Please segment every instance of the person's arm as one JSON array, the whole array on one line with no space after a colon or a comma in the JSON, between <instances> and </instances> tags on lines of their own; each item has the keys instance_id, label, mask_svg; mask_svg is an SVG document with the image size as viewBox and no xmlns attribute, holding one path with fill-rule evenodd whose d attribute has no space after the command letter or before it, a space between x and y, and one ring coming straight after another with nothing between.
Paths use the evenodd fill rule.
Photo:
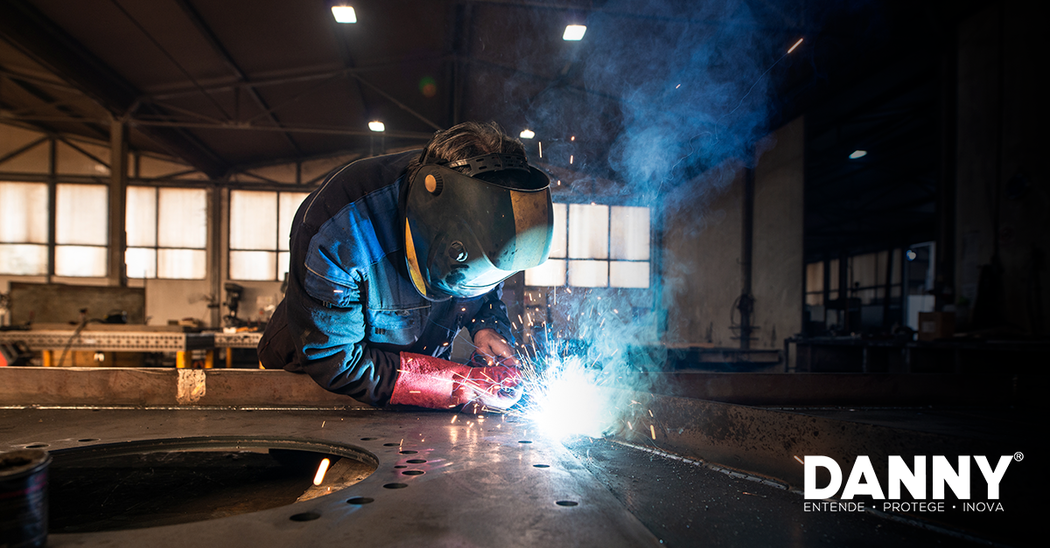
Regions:
<instances>
[{"instance_id":1,"label":"person's arm","mask_svg":"<svg viewBox=\"0 0 1050 548\"><path fill-rule=\"evenodd\" d=\"M369 346L365 339L366 327L364 305L355 284L349 276L340 283L306 270L304 274L306 288L290 286L287 299L288 331L296 338L298 358L303 370L325 389L376 406L385 405L392 394L400 361L399 353L385 351Z\"/></svg>"},{"instance_id":2,"label":"person's arm","mask_svg":"<svg viewBox=\"0 0 1050 548\"><path fill-rule=\"evenodd\" d=\"M520 378L516 370L505 367L476 368L428 356L383 351L367 344L364 305L356 285L349 276L340 283L307 269L305 275L305 289L288 303L289 329L299 337L299 360L304 370L322 387L372 405L381 406L387 403L445 409L476 402L493 407L508 408L521 397Z\"/></svg>"}]
</instances>

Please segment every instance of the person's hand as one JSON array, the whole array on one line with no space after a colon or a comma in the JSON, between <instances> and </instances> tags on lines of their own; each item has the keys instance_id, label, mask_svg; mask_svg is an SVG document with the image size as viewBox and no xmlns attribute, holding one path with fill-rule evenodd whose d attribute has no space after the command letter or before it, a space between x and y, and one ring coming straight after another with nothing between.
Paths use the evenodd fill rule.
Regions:
<instances>
[{"instance_id":1,"label":"person's hand","mask_svg":"<svg viewBox=\"0 0 1050 548\"><path fill-rule=\"evenodd\" d=\"M470 363L476 363L479 356L483 364L488 366L501 365L519 367L520 363L515 354L513 349L499 333L493 329L481 329L474 334L473 341L476 349Z\"/></svg>"},{"instance_id":2,"label":"person's hand","mask_svg":"<svg viewBox=\"0 0 1050 548\"><path fill-rule=\"evenodd\" d=\"M439 409L448 409L470 404L480 404L488 407L506 409L514 405L521 398L523 390L521 372L513 367L500 366L474 367L445 360L435 357L402 352L398 374L390 400L390 404L409 405Z\"/></svg>"},{"instance_id":3,"label":"person's hand","mask_svg":"<svg viewBox=\"0 0 1050 548\"><path fill-rule=\"evenodd\" d=\"M480 403L488 407L503 409L508 409L520 400L523 390L520 373L517 368L501 366L490 366L488 367L472 367L462 376L454 377L454 383L453 397L463 404L474 403Z\"/></svg>"}]
</instances>

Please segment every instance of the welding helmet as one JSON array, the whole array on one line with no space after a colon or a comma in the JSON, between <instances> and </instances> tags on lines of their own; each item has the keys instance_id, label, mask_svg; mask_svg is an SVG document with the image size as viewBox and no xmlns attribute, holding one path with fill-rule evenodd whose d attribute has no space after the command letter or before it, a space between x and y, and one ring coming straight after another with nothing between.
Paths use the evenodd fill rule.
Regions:
<instances>
[{"instance_id":1,"label":"welding helmet","mask_svg":"<svg viewBox=\"0 0 1050 548\"><path fill-rule=\"evenodd\" d=\"M453 297L470 298L484 294L515 273L541 264L547 260L552 239L553 219L549 179L542 171L530 166L524 155L493 153L447 163L426 163L408 175L407 203L403 213L407 264L411 281L420 294L430 300L438 301Z\"/></svg>"}]
</instances>

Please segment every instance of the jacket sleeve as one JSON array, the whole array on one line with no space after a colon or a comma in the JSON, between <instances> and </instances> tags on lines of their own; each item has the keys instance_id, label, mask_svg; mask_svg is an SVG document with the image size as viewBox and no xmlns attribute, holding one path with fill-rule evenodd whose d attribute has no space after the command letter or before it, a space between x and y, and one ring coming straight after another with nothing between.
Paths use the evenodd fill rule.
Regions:
<instances>
[{"instance_id":1,"label":"jacket sleeve","mask_svg":"<svg viewBox=\"0 0 1050 548\"><path fill-rule=\"evenodd\" d=\"M513 348L515 341L505 303L501 300L503 285L502 282L494 289L481 297L481 305L478 311L471 320L465 323L472 337L476 332L482 329L490 328L496 330Z\"/></svg>"},{"instance_id":2,"label":"jacket sleeve","mask_svg":"<svg viewBox=\"0 0 1050 548\"><path fill-rule=\"evenodd\" d=\"M296 342L297 357L302 370L311 376L316 383L330 391L349 396L359 401L375 406L385 405L391 396L397 376L399 354L385 351L369 346L365 338L366 329L364 297L359 290L361 280L345 279L334 280L307 268L301 281L289 285L289 295L286 295L289 332Z\"/></svg>"}]
</instances>

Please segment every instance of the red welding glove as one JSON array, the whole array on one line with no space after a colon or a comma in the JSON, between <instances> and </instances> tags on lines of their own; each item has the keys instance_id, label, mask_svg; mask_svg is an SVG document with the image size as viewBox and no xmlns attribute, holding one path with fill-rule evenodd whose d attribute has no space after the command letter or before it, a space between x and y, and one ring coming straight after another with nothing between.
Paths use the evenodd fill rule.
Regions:
<instances>
[{"instance_id":1,"label":"red welding glove","mask_svg":"<svg viewBox=\"0 0 1050 548\"><path fill-rule=\"evenodd\" d=\"M516 368L502 366L482 367L473 367L433 357L403 352L401 356L401 365L390 403L440 409L447 409L474 402L490 407L505 409L511 407L521 398L522 390L520 374Z\"/></svg>"}]
</instances>

